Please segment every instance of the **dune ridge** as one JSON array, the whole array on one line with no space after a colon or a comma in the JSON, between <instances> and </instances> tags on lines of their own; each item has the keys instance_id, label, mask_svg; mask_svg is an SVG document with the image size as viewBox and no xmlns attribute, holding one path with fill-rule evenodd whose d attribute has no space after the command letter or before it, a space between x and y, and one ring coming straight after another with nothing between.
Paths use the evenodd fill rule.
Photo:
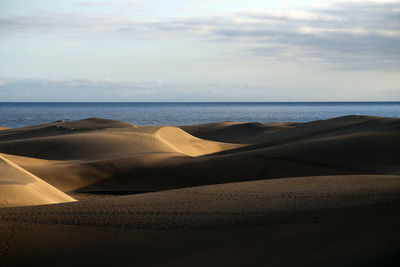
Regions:
<instances>
[{"instance_id":1,"label":"dune ridge","mask_svg":"<svg viewBox=\"0 0 400 267\"><path fill-rule=\"evenodd\" d=\"M227 143L210 141L198 138L191 135L177 127L163 127L157 130L156 135L158 138L170 146L175 150L186 155L195 157L214 153L228 150L240 147L242 146L240 145L231 144Z\"/></svg>"}]
</instances>

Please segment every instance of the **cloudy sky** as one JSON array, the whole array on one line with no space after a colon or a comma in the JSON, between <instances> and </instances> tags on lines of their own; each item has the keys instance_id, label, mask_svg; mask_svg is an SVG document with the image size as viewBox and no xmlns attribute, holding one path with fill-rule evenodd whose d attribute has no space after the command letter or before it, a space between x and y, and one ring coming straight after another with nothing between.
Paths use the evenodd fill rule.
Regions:
<instances>
[{"instance_id":1,"label":"cloudy sky","mask_svg":"<svg viewBox=\"0 0 400 267\"><path fill-rule=\"evenodd\" d=\"M246 101L400 101L400 1L287 0L277 1L247 0L110 0L0 0L0 101Z\"/></svg>"}]
</instances>

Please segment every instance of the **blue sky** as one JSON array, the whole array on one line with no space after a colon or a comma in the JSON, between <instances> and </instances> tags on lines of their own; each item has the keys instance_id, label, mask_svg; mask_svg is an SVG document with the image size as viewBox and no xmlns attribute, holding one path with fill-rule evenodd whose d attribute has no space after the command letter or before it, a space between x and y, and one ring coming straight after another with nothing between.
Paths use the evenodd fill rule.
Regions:
<instances>
[{"instance_id":1,"label":"blue sky","mask_svg":"<svg viewBox=\"0 0 400 267\"><path fill-rule=\"evenodd\" d=\"M400 101L400 1L306 1L216 0L212 1L190 0L161 1L117 0L0 0L0 101L380 101Z\"/></svg>"}]
</instances>

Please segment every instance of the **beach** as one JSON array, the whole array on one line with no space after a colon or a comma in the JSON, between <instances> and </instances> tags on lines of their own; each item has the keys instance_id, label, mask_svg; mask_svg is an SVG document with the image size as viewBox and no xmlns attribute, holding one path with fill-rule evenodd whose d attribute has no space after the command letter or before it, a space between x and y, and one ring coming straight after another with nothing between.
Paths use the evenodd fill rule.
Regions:
<instances>
[{"instance_id":1,"label":"beach","mask_svg":"<svg viewBox=\"0 0 400 267\"><path fill-rule=\"evenodd\" d=\"M62 121L17 128L0 128L0 263L5 266L20 266L32 263L43 266L107 266L112 265L167 266L397 266L400 262L400 159L400 119L394 118L351 115L307 122L224 122L177 126L143 126L125 122L94 118L68 122Z\"/></svg>"}]
</instances>

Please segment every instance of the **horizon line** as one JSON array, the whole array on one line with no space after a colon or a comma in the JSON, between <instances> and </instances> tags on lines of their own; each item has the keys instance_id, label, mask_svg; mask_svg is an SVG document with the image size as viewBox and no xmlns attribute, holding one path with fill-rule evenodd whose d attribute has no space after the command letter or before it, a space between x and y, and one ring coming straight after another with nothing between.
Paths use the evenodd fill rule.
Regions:
<instances>
[{"instance_id":1,"label":"horizon line","mask_svg":"<svg viewBox=\"0 0 400 267\"><path fill-rule=\"evenodd\" d=\"M100 103L98 104L105 103L124 103L128 104L130 103L134 104L149 103L194 103L198 104L205 103L214 103L218 104L229 103L400 103L400 100L380 100L374 101L370 100L366 101L362 100L334 100L332 101L0 101L0 104L13 103Z\"/></svg>"}]
</instances>

